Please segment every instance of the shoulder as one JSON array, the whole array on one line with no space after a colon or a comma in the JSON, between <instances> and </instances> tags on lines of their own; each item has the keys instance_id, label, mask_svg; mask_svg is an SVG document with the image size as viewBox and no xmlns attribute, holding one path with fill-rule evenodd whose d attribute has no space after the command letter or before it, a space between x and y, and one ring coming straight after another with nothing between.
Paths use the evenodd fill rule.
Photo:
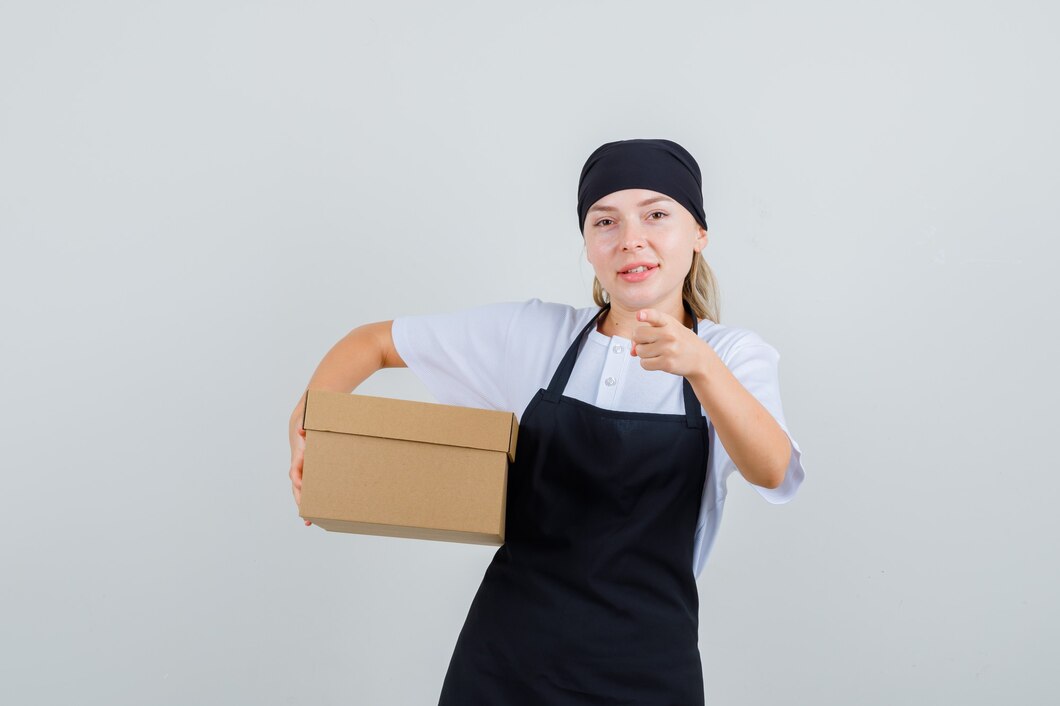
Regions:
<instances>
[{"instance_id":1,"label":"shoulder","mask_svg":"<svg viewBox=\"0 0 1060 706\"><path fill-rule=\"evenodd\" d=\"M593 307L576 308L570 305L545 301L538 298L524 300L498 302L478 305L461 309L432 314L410 315L394 319L393 328L399 337L411 336L413 331L419 331L433 335L487 337L504 340L528 337L553 341L561 340L587 322L598 309Z\"/></svg>"},{"instance_id":2,"label":"shoulder","mask_svg":"<svg viewBox=\"0 0 1060 706\"><path fill-rule=\"evenodd\" d=\"M513 323L519 327L536 331L547 331L559 334L584 326L597 310L596 306L577 308L567 304L544 301L537 297L515 304Z\"/></svg>"},{"instance_id":3,"label":"shoulder","mask_svg":"<svg viewBox=\"0 0 1060 706\"><path fill-rule=\"evenodd\" d=\"M754 330L744 327L714 323L709 320L702 320L699 324L699 337L708 343L723 361L728 362L738 355L754 354L767 357L778 355L776 349Z\"/></svg>"},{"instance_id":4,"label":"shoulder","mask_svg":"<svg viewBox=\"0 0 1060 706\"><path fill-rule=\"evenodd\" d=\"M591 310L580 310L567 305L535 299L489 303L436 313L404 316L393 320L392 335L395 350L441 403L495 409L521 409L521 381L528 380L536 387L556 359L556 350L565 351L578 323L587 321Z\"/></svg>"}]
</instances>

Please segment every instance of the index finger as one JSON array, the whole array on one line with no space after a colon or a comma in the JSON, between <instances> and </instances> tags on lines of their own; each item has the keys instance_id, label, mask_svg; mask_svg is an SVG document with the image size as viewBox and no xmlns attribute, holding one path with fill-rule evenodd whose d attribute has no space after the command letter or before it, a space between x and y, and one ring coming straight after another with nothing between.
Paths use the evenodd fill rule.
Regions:
<instances>
[{"instance_id":1,"label":"index finger","mask_svg":"<svg viewBox=\"0 0 1060 706\"><path fill-rule=\"evenodd\" d=\"M642 309L637 311L637 320L654 326L664 326L666 323L666 315L654 309L648 308L650 309Z\"/></svg>"}]
</instances>

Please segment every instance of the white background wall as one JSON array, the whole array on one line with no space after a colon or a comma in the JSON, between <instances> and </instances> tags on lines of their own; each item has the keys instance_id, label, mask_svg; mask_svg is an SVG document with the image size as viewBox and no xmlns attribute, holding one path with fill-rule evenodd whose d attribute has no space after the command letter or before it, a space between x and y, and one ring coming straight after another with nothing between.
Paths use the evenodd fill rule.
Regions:
<instances>
[{"instance_id":1,"label":"white background wall","mask_svg":"<svg viewBox=\"0 0 1060 706\"><path fill-rule=\"evenodd\" d=\"M0 7L0 274L4 501L0 520L0 702L24 704L434 704L460 625L494 548L330 533L299 520L288 481L287 418L320 358L344 333L365 322L533 297L588 306L593 271L583 258L575 208L578 170L599 143L635 137L668 137L687 147L703 166L710 244L705 252L722 285L722 322L754 329L780 351L786 418L804 450L808 479L793 504L772 507L734 475L723 528L700 583L702 657L709 704L1056 704L1058 465L1056 459L1058 186L1058 6L1048 2L906 1L650 3L4 2ZM373 376L358 392L430 400L407 369Z\"/></svg>"}]
</instances>

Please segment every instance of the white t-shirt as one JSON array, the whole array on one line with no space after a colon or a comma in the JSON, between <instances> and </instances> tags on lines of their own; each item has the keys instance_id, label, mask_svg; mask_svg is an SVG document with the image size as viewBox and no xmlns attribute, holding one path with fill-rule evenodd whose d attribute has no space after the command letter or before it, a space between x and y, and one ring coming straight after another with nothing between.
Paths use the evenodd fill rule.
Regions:
<instances>
[{"instance_id":1,"label":"white t-shirt","mask_svg":"<svg viewBox=\"0 0 1060 706\"><path fill-rule=\"evenodd\" d=\"M440 403L513 412L519 418L539 389L546 388L558 364L576 336L600 308L594 306L579 308L533 299L522 302L496 303L448 313L400 317L393 321L392 336L397 353ZM682 377L663 371L644 370L638 357L629 355L630 339L605 336L593 326L585 338L564 394L604 409L656 413L683 414ZM743 386L763 404L789 436L793 449L784 481L775 490L751 484L767 501L778 504L791 501L804 478L800 448L787 429L782 410L778 374L779 353L752 330L699 321L699 337L708 343ZM708 425L711 446L696 530L692 569L696 578L702 573L720 525L729 474L738 470L719 440L708 414L701 408Z\"/></svg>"}]
</instances>

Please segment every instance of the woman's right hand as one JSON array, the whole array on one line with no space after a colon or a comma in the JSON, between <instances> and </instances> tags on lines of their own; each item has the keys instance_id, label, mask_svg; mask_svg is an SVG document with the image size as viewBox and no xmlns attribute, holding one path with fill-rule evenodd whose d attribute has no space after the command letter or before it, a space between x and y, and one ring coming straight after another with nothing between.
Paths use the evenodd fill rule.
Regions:
<instances>
[{"instance_id":1,"label":"woman's right hand","mask_svg":"<svg viewBox=\"0 0 1060 706\"><path fill-rule=\"evenodd\" d=\"M292 484L292 489L296 503L300 506L304 456L306 441L306 433L302 425L300 414L291 422L294 429L290 435L291 455L291 465L289 474ZM309 520L304 520L307 527L312 524Z\"/></svg>"}]
</instances>

